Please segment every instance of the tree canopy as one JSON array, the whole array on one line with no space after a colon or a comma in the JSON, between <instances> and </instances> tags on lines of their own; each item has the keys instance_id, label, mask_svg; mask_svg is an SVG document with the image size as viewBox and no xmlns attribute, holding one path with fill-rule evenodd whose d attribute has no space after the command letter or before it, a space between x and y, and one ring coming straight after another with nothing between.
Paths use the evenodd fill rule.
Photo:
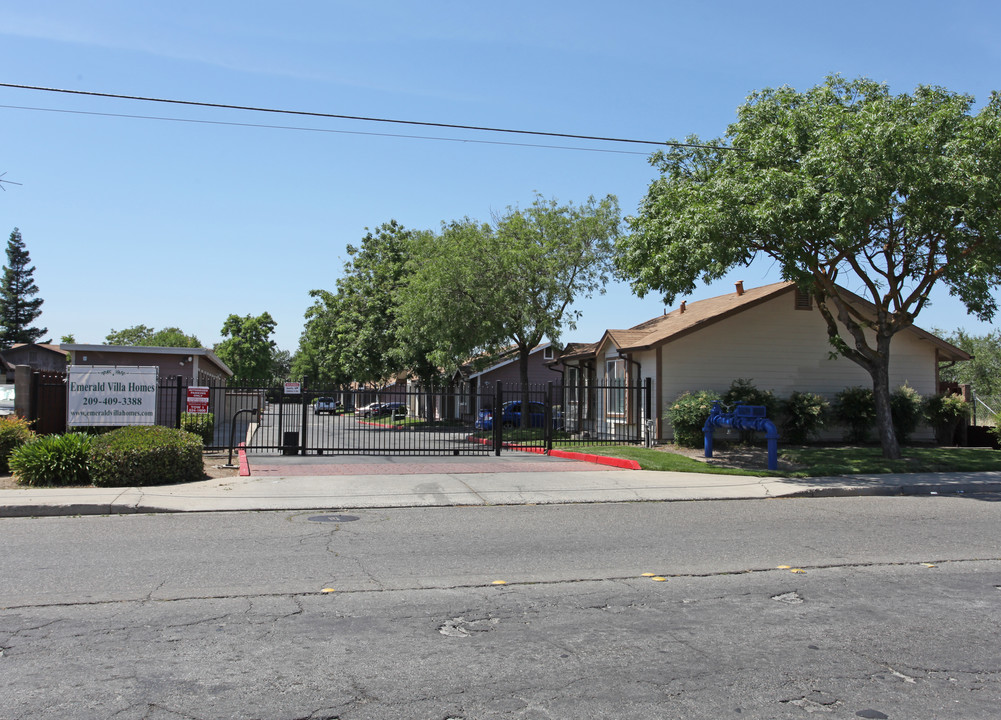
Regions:
<instances>
[{"instance_id":1,"label":"tree canopy","mask_svg":"<svg viewBox=\"0 0 1001 720\"><path fill-rule=\"evenodd\" d=\"M941 283L979 319L992 319L997 308L996 287L1001 278L1001 96L994 92L985 106L974 113L974 98L937 87L920 86L911 94L892 95L886 86L863 78L851 81L835 76L804 93L785 87L752 93L723 138L705 141L690 137L687 144L710 147L679 147L652 155L651 162L659 171L630 226L632 234L619 243L618 269L639 295L659 290L667 302L694 289L697 281L711 282L761 254L774 260L782 275L813 295L836 351L863 367L872 376L881 441L887 457L900 456L890 414L888 376L890 339L909 326L928 303L930 288Z\"/></svg>"},{"instance_id":2,"label":"tree canopy","mask_svg":"<svg viewBox=\"0 0 1001 720\"><path fill-rule=\"evenodd\" d=\"M18 227L10 235L6 251L7 263L3 268L3 277L0 283L0 347L7 348L16 343L35 343L47 332L47 328L30 327L32 323L42 314L40 308L44 301L40 298L35 298L39 290L33 279L34 266L29 267L31 260Z\"/></svg>"},{"instance_id":3,"label":"tree canopy","mask_svg":"<svg viewBox=\"0 0 1001 720\"><path fill-rule=\"evenodd\" d=\"M936 329L934 333L973 356L969 361L940 366L940 377L946 381L971 385L975 392L984 396L1001 397L1001 331L993 331L981 336L971 334L961 329L948 334Z\"/></svg>"},{"instance_id":4,"label":"tree canopy","mask_svg":"<svg viewBox=\"0 0 1001 720\"><path fill-rule=\"evenodd\" d=\"M276 343L270 338L276 327L276 323L269 313L265 312L256 317L250 315L242 316L231 314L222 325L221 334L225 339L215 346L215 352L221 360L227 364L234 373L233 379L247 381L268 380L272 379L275 362Z\"/></svg>"},{"instance_id":5,"label":"tree canopy","mask_svg":"<svg viewBox=\"0 0 1001 720\"><path fill-rule=\"evenodd\" d=\"M530 208L509 208L490 224L481 224L467 218L443 224L441 234L425 236L419 250L411 260L406 289L399 308L400 321L408 334L425 338L433 345L428 357L442 367L451 367L477 353L491 354L514 346L518 351L522 381L527 383L528 355L546 336L555 343L565 328L573 329L580 313L571 306L578 299L603 291L610 273L613 248L620 224L619 206L613 195L599 201L591 197L583 205L563 204L537 196Z\"/></svg>"},{"instance_id":6,"label":"tree canopy","mask_svg":"<svg viewBox=\"0 0 1001 720\"><path fill-rule=\"evenodd\" d=\"M408 259L412 258L424 233L407 229L393 219L367 233L359 246L348 246L349 260L344 267L344 275L336 282L336 291L312 290L314 303L308 310L294 369L323 383L339 384L354 381L377 384L404 370L412 372L427 385L440 377L440 368L428 360L428 349L424 344L424 337L403 331L398 321L398 307L406 281Z\"/></svg>"},{"instance_id":7,"label":"tree canopy","mask_svg":"<svg viewBox=\"0 0 1001 720\"><path fill-rule=\"evenodd\" d=\"M177 327L170 327L159 330L141 324L117 331L112 329L105 339L105 344L111 345L132 346L159 347L198 348L203 346L196 336L186 334Z\"/></svg>"}]
</instances>

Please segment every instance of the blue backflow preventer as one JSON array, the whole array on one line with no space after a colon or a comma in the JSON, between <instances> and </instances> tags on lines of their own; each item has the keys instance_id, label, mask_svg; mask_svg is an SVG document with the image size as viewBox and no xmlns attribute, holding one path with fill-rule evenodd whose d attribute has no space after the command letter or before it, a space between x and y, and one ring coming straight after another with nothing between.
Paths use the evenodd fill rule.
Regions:
<instances>
[{"instance_id":1,"label":"blue backflow preventer","mask_svg":"<svg viewBox=\"0 0 1001 720\"><path fill-rule=\"evenodd\" d=\"M720 401L714 401L708 418L704 426L704 439L705 457L709 458L713 457L713 435L715 427L723 427L742 430L765 432L768 449L768 470L777 470L777 448L778 432L773 422L766 417L766 407L757 405L746 405L738 401L735 405L732 412L724 412Z\"/></svg>"}]
</instances>

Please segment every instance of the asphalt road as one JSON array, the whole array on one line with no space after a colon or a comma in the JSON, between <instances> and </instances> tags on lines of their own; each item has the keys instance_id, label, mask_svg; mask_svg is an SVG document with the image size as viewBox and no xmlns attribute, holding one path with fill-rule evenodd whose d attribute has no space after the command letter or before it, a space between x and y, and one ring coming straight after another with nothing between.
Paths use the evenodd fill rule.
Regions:
<instances>
[{"instance_id":1,"label":"asphalt road","mask_svg":"<svg viewBox=\"0 0 1001 720\"><path fill-rule=\"evenodd\" d=\"M1001 577L1000 502L986 496L456 508L314 513L243 513L1 520L0 671L5 680L0 718L662 718L855 718L995 718L1001 693Z\"/></svg>"}]
</instances>

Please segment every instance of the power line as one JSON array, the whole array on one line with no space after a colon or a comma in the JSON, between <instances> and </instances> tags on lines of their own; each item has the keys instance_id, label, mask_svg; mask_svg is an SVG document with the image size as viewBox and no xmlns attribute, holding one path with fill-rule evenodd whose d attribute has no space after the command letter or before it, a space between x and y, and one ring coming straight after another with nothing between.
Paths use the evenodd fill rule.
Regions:
<instances>
[{"instance_id":1,"label":"power line","mask_svg":"<svg viewBox=\"0 0 1001 720\"><path fill-rule=\"evenodd\" d=\"M572 134L563 133L477 126L349 115L249 106L183 100L66 89L8 83L0 83L0 87L76 95L189 106L314 117L409 125L488 132L554 137L570 139L677 147L731 150L735 148L693 144Z\"/></svg>"},{"instance_id":2,"label":"power line","mask_svg":"<svg viewBox=\"0 0 1001 720\"><path fill-rule=\"evenodd\" d=\"M442 137L340 130L308 127L206 120L187 118L125 114L13 105L0 105L0 108L9 109L57 113L132 119L151 120L199 124L286 130L353 135L430 140L449 142L497 145L520 147L572 150L590 152L647 156L646 152L600 148L593 148L538 144Z\"/></svg>"}]
</instances>

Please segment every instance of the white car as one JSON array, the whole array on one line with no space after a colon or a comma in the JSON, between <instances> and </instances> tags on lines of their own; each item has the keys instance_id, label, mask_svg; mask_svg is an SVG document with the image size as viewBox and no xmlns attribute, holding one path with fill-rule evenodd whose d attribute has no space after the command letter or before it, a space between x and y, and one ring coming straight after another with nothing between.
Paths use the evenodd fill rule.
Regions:
<instances>
[{"instance_id":1,"label":"white car","mask_svg":"<svg viewBox=\"0 0 1001 720\"><path fill-rule=\"evenodd\" d=\"M314 407L314 414L319 415L325 413L335 415L338 408L338 404L332 397L321 397L316 400Z\"/></svg>"}]
</instances>

